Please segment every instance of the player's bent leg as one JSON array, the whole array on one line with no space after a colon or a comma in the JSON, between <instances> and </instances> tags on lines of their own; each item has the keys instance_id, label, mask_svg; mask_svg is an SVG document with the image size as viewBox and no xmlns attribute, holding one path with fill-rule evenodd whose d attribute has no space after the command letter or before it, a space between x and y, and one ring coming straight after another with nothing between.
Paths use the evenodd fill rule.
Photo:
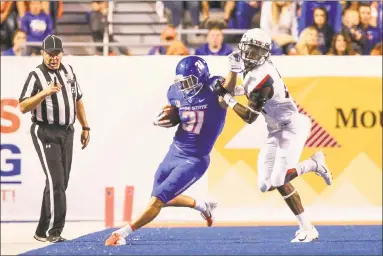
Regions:
<instances>
[{"instance_id":1,"label":"player's bent leg","mask_svg":"<svg viewBox=\"0 0 383 256\"><path fill-rule=\"evenodd\" d=\"M152 197L148 206L146 209L137 219L116 231L112 233L112 234L105 242L105 246L117 246L126 244L125 238L138 229L146 225L156 218L165 204L160 199L156 197Z\"/></svg>"},{"instance_id":2,"label":"player's bent leg","mask_svg":"<svg viewBox=\"0 0 383 256\"><path fill-rule=\"evenodd\" d=\"M307 218L304 213L304 209L302 205L301 199L298 193L295 189L290 183L286 183L286 176L291 175L290 171L287 172L275 170L272 174L270 178L271 187L275 187L279 192L282 196L289 207L296 217L299 225L299 229L296 233L295 238L290 242L310 242L316 239L318 239L319 235L315 228ZM277 164L276 162L276 167L280 168L284 168L288 162L285 158L283 153L286 151L281 150L277 152L279 156Z\"/></svg>"},{"instance_id":3,"label":"player's bent leg","mask_svg":"<svg viewBox=\"0 0 383 256\"><path fill-rule=\"evenodd\" d=\"M172 170L172 163L174 159L174 154L172 149L169 149L169 150L163 160L158 167L155 173L153 183L152 191L153 191L164 182L164 181L170 174Z\"/></svg>"},{"instance_id":4,"label":"player's bent leg","mask_svg":"<svg viewBox=\"0 0 383 256\"><path fill-rule=\"evenodd\" d=\"M326 184L330 185L332 182L332 176L325 162L325 158L324 154L320 151L313 155L311 158L299 163L299 159L302 153L303 149L311 130L311 123L307 117L301 114L299 114L293 117L295 124L291 129L282 132L282 135L280 139L280 147L284 152L286 160L285 163L285 172L286 170L285 184L291 181L295 178L305 173L310 172L314 172L325 180Z\"/></svg>"},{"instance_id":5,"label":"player's bent leg","mask_svg":"<svg viewBox=\"0 0 383 256\"><path fill-rule=\"evenodd\" d=\"M331 185L332 183L332 175L329 169L326 164L325 159L325 155L320 151L316 153L309 159L299 163L296 168L293 168L287 169L284 180L284 184L291 182L292 180L301 175L305 173L312 172L313 172L324 179L327 185Z\"/></svg>"},{"instance_id":6,"label":"player's bent leg","mask_svg":"<svg viewBox=\"0 0 383 256\"><path fill-rule=\"evenodd\" d=\"M114 246L126 244L125 237L129 236L131 233L152 221L160 212L161 208L165 206L165 201L166 199L153 196L155 194L162 194L157 192L162 190L161 186L171 173L172 169L172 164L174 161L174 152L171 146L164 159L160 164L155 174L153 185L152 198L149 205L146 209L135 221L112 233L112 235L105 241L105 245L110 246Z\"/></svg>"},{"instance_id":7,"label":"player's bent leg","mask_svg":"<svg viewBox=\"0 0 383 256\"><path fill-rule=\"evenodd\" d=\"M287 183L277 188L277 189L284 199L286 203L295 215L299 224L299 230L296 232L295 237L291 242L310 242L319 238L319 234L315 227L311 223L307 218L304 213L304 209L302 205L301 199L298 193L294 187L289 183Z\"/></svg>"},{"instance_id":8,"label":"player's bent leg","mask_svg":"<svg viewBox=\"0 0 383 256\"><path fill-rule=\"evenodd\" d=\"M275 189L271 184L270 179L272 173L275 165L276 154L278 149L278 138L274 135L269 135L268 140L267 138L265 145L261 149L258 158L258 178L257 176L258 182L258 187L262 193L263 192L271 191Z\"/></svg>"},{"instance_id":9,"label":"player's bent leg","mask_svg":"<svg viewBox=\"0 0 383 256\"><path fill-rule=\"evenodd\" d=\"M325 156L322 151L320 151L316 153L311 157L311 160L315 162L316 166L315 168L315 172L317 175L322 177L325 181L327 185L331 185L332 183L332 176L331 172L327 166L325 159Z\"/></svg>"},{"instance_id":10,"label":"player's bent leg","mask_svg":"<svg viewBox=\"0 0 383 256\"><path fill-rule=\"evenodd\" d=\"M165 203L160 198L156 197L152 197L148 206L144 212L134 221L132 222L131 227L135 229L135 230L140 228L151 222L155 217L157 217Z\"/></svg>"},{"instance_id":11,"label":"player's bent leg","mask_svg":"<svg viewBox=\"0 0 383 256\"><path fill-rule=\"evenodd\" d=\"M167 206L184 206L193 208L201 212L202 217L206 220L208 226L211 226L213 222L213 210L217 207L217 203L214 201L203 201L195 200L189 197L182 195L181 194L201 178L206 171L208 167L210 160L208 156L197 158L198 157L178 158L178 165L174 168L169 176L159 188L163 188L162 192L157 194L152 194L166 199L165 201Z\"/></svg>"},{"instance_id":12,"label":"player's bent leg","mask_svg":"<svg viewBox=\"0 0 383 256\"><path fill-rule=\"evenodd\" d=\"M188 207L196 210L200 212L201 212L202 217L207 221L207 225L210 226L212 225L213 221L211 217L213 211L217 206L217 202L213 200L198 200L188 196L184 195L178 195L178 196L167 203L166 206L177 207Z\"/></svg>"},{"instance_id":13,"label":"player's bent leg","mask_svg":"<svg viewBox=\"0 0 383 256\"><path fill-rule=\"evenodd\" d=\"M168 202L165 206L168 207L185 207L194 208L196 204L196 200L194 198L184 195L178 195L178 196Z\"/></svg>"},{"instance_id":14,"label":"player's bent leg","mask_svg":"<svg viewBox=\"0 0 383 256\"><path fill-rule=\"evenodd\" d=\"M327 165L325 160L325 156L322 151L318 151L309 159L303 161L299 163L298 164L295 168L291 168L287 170L285 177L285 183L287 183L291 181L297 177L301 175L309 172L313 172L324 179L327 185L331 185L332 183L332 175Z\"/></svg>"},{"instance_id":15,"label":"player's bent leg","mask_svg":"<svg viewBox=\"0 0 383 256\"><path fill-rule=\"evenodd\" d=\"M192 208L200 212L202 217L206 220L207 226L212 226L213 222L213 212L217 206L218 205L216 201L212 200L197 200L188 196L182 195L178 196L167 203L166 206L181 207L187 207Z\"/></svg>"},{"instance_id":16,"label":"player's bent leg","mask_svg":"<svg viewBox=\"0 0 383 256\"><path fill-rule=\"evenodd\" d=\"M300 197L298 193L294 187L289 183L276 188L286 202L289 207L295 215L298 215L304 212L304 209L302 205ZM302 223L302 227L304 227L306 223Z\"/></svg>"},{"instance_id":17,"label":"player's bent leg","mask_svg":"<svg viewBox=\"0 0 383 256\"><path fill-rule=\"evenodd\" d=\"M291 168L297 165L301 153L304 145L304 136L297 135L297 131L292 130L292 131L287 130L281 132L277 138L279 142L279 146L277 149L275 158L274 167L269 180L271 185L270 189L275 188L278 190L297 219L300 227L295 240L301 242L309 242L318 237L312 225L304 215L304 209L299 195L293 186L289 183L286 184L286 177L294 178L298 176L295 169Z\"/></svg>"}]
</instances>

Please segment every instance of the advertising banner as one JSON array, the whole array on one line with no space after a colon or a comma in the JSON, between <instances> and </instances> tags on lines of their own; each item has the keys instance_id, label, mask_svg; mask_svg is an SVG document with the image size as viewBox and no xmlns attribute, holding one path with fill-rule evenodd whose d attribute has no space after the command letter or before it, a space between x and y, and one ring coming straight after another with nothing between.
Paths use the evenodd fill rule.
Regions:
<instances>
[{"instance_id":1,"label":"advertising banner","mask_svg":"<svg viewBox=\"0 0 383 256\"><path fill-rule=\"evenodd\" d=\"M176 128L165 129L153 126L152 122L156 114L167 102L166 95L168 86L173 83L176 64L182 57L171 56L107 57L83 57L67 56L62 60L73 67L84 95L83 99L91 131L90 145L85 150L81 150L80 137L81 126L76 122L73 161L67 193L67 220L100 220L104 219L105 187L114 187L116 220L122 219L125 186L134 186L133 217L143 210L150 198L154 174L158 166L167 152ZM321 178L312 173L298 177L293 182L311 219L321 221L373 221L382 219L382 66L380 57L329 57L325 56L305 57L272 57L290 93L298 106L300 112L310 117L313 125L312 133L306 143L301 159L306 159L320 149L325 153L334 178L332 186L327 186ZM246 124L229 108L225 127L211 154L211 164L206 175L185 193L200 198L212 197L218 200L217 219L224 221L263 221L268 222L295 219L278 192L261 193L257 184L257 160L259 151L268 134L262 117L251 125ZM38 220L45 183L45 177L30 135L30 114L21 114L18 107L18 100L28 73L43 61L38 57L1 57L1 220ZM200 220L200 215L189 209L174 209L166 208L161 213L158 220ZM228 61L226 57L206 57L212 75L226 76L228 72ZM245 103L245 97L238 97L240 102Z\"/></svg>"}]
</instances>

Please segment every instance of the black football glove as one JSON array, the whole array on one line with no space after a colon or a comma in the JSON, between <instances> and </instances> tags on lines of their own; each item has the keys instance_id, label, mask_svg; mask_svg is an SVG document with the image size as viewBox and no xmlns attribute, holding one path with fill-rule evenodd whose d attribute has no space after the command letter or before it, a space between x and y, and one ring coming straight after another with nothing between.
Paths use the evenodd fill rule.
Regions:
<instances>
[{"instance_id":1,"label":"black football glove","mask_svg":"<svg viewBox=\"0 0 383 256\"><path fill-rule=\"evenodd\" d=\"M221 78L223 79L217 79L212 85L212 89L215 94L219 96L223 96L227 93L229 92L223 87L223 85L225 81L225 79Z\"/></svg>"}]
</instances>

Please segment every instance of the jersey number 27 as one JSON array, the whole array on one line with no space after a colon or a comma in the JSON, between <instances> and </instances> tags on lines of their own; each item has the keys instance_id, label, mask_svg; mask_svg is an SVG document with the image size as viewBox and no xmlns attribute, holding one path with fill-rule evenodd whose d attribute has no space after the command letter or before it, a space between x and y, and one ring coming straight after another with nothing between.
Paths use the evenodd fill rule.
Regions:
<instances>
[{"instance_id":1,"label":"jersey number 27","mask_svg":"<svg viewBox=\"0 0 383 256\"><path fill-rule=\"evenodd\" d=\"M186 111L182 112L182 117L189 120L187 122L182 124L182 127L185 131L194 133L195 134L199 134L201 130L204 119L204 111Z\"/></svg>"}]
</instances>

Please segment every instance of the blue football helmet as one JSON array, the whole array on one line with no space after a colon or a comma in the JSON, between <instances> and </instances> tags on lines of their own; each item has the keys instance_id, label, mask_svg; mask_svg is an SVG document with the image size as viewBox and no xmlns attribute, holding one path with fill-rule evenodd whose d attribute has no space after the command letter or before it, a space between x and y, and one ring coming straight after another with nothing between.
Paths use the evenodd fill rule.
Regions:
<instances>
[{"instance_id":1,"label":"blue football helmet","mask_svg":"<svg viewBox=\"0 0 383 256\"><path fill-rule=\"evenodd\" d=\"M193 97L198 94L198 92L202 89L203 85L207 82L210 76L209 69L207 64L205 60L197 56L189 56L182 59L178 64L176 68L176 74L175 83L183 94L184 98L189 99Z\"/></svg>"}]
</instances>

